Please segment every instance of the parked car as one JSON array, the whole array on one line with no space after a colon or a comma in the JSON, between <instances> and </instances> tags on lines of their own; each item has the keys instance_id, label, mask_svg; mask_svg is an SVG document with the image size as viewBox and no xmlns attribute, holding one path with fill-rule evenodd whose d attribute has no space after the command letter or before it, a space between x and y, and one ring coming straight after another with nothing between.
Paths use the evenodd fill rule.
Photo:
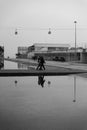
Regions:
<instances>
[{"instance_id":1,"label":"parked car","mask_svg":"<svg viewBox=\"0 0 87 130\"><path fill-rule=\"evenodd\" d=\"M60 60L61 62L65 62L65 58L64 57L60 57Z\"/></svg>"},{"instance_id":2,"label":"parked car","mask_svg":"<svg viewBox=\"0 0 87 130\"><path fill-rule=\"evenodd\" d=\"M57 57L53 57L54 62L55 61L59 61L59 57L55 56Z\"/></svg>"},{"instance_id":3,"label":"parked car","mask_svg":"<svg viewBox=\"0 0 87 130\"><path fill-rule=\"evenodd\" d=\"M53 58L54 61L58 61L65 62L65 58L63 57L57 57L57 56Z\"/></svg>"}]
</instances>

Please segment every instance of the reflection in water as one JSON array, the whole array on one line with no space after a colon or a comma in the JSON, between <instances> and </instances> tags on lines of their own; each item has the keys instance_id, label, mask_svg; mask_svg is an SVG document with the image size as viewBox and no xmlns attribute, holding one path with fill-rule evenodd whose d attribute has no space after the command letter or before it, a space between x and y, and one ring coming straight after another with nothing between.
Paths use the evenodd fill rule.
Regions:
<instances>
[{"instance_id":1,"label":"reflection in water","mask_svg":"<svg viewBox=\"0 0 87 130\"><path fill-rule=\"evenodd\" d=\"M51 83L51 81L48 81L48 87L50 87Z\"/></svg>"},{"instance_id":2,"label":"reflection in water","mask_svg":"<svg viewBox=\"0 0 87 130\"><path fill-rule=\"evenodd\" d=\"M87 80L86 80L82 78L70 76L44 76L43 75L36 77L37 76L21 77L0 77L0 130L4 130L8 129L15 130L22 130L20 129L27 130L25 129L34 130L72 130L86 130L87 128L86 122L87 122L87 94ZM76 87L80 88L79 89L78 93L79 97L78 100L78 104L76 104ZM41 83L44 79L44 88L41 87ZM16 85L20 87L13 87L13 83L18 83ZM40 85L39 87L36 87L37 82L37 80ZM50 85L51 83L51 88L49 88L45 85ZM73 91L73 100L71 94ZM78 83L77 81L78 78Z\"/></svg>"},{"instance_id":3,"label":"reflection in water","mask_svg":"<svg viewBox=\"0 0 87 130\"><path fill-rule=\"evenodd\" d=\"M18 63L18 69L28 69L28 65L20 63Z\"/></svg>"},{"instance_id":4,"label":"reflection in water","mask_svg":"<svg viewBox=\"0 0 87 130\"><path fill-rule=\"evenodd\" d=\"M73 102L76 102L76 76L74 76L74 97Z\"/></svg>"},{"instance_id":5,"label":"reflection in water","mask_svg":"<svg viewBox=\"0 0 87 130\"><path fill-rule=\"evenodd\" d=\"M40 75L39 77L38 75L38 85L41 85L43 89L44 85L44 84L46 81L44 78L44 75ZM47 81L48 86L49 88L51 84L51 81Z\"/></svg>"},{"instance_id":6,"label":"reflection in water","mask_svg":"<svg viewBox=\"0 0 87 130\"><path fill-rule=\"evenodd\" d=\"M73 130L87 130L87 80L84 78L82 78L70 76L38 76L40 77L32 76L28 76L26 77L0 77L0 130L23 130ZM16 63L10 62L5 61L5 66L8 70L7 66L8 67L12 69L16 69L17 68ZM78 104L76 104L77 96L76 90L77 91L76 87L78 87L78 96L79 96L78 100ZM45 79L44 83L44 87L42 90L41 84L41 80L40 79L44 80ZM38 83L40 83L40 87L36 87ZM71 94L73 91L73 100ZM49 85L51 85L51 88L48 88ZM12 86L17 86L18 87L14 87Z\"/></svg>"},{"instance_id":7,"label":"reflection in water","mask_svg":"<svg viewBox=\"0 0 87 130\"><path fill-rule=\"evenodd\" d=\"M18 81L16 80L14 82L15 84L15 88L17 85Z\"/></svg>"},{"instance_id":8,"label":"reflection in water","mask_svg":"<svg viewBox=\"0 0 87 130\"><path fill-rule=\"evenodd\" d=\"M18 63L18 69L28 69L28 70L33 68L34 70L36 67L36 66L29 63L29 64Z\"/></svg>"},{"instance_id":9,"label":"reflection in water","mask_svg":"<svg viewBox=\"0 0 87 130\"><path fill-rule=\"evenodd\" d=\"M48 80L48 84L51 84L50 80L49 82Z\"/></svg>"},{"instance_id":10,"label":"reflection in water","mask_svg":"<svg viewBox=\"0 0 87 130\"><path fill-rule=\"evenodd\" d=\"M40 86L44 87L45 80L43 75L39 76L38 77L38 85L42 85Z\"/></svg>"}]
</instances>

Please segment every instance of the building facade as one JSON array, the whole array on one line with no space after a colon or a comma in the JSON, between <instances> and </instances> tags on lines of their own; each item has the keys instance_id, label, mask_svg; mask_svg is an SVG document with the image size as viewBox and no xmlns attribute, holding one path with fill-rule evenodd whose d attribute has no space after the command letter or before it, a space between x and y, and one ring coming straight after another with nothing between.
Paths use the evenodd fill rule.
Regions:
<instances>
[{"instance_id":1,"label":"building facade","mask_svg":"<svg viewBox=\"0 0 87 130\"><path fill-rule=\"evenodd\" d=\"M80 62L85 63L87 62L87 57L86 59L87 55L87 52L85 51L84 50L82 47L77 47L79 48L71 47L71 49L69 44L51 44L47 43L49 44L43 43L36 43L31 46L27 47L18 47L18 53L22 54L18 57L21 58L30 58L37 59L39 55L40 57L40 55L43 56L46 60L50 60L63 61L76 61Z\"/></svg>"},{"instance_id":2,"label":"building facade","mask_svg":"<svg viewBox=\"0 0 87 130\"><path fill-rule=\"evenodd\" d=\"M32 46L30 46L28 50L38 52L47 52L60 51L68 51L69 47L70 47L69 44L56 44L52 43L54 44L46 43L37 43L33 44Z\"/></svg>"},{"instance_id":3,"label":"building facade","mask_svg":"<svg viewBox=\"0 0 87 130\"><path fill-rule=\"evenodd\" d=\"M52 58L49 56L53 55L54 52L56 56L56 53L61 52L67 52L68 51L70 47L69 44L57 44L43 43L36 43L34 44L28 48L28 56L29 58L33 56L43 55L45 58L46 59Z\"/></svg>"}]
</instances>

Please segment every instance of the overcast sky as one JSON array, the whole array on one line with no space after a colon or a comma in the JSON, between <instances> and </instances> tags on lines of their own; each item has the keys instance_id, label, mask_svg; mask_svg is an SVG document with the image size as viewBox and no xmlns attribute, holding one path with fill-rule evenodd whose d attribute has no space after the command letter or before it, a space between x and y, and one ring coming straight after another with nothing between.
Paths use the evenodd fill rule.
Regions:
<instances>
[{"instance_id":1,"label":"overcast sky","mask_svg":"<svg viewBox=\"0 0 87 130\"><path fill-rule=\"evenodd\" d=\"M4 45L5 47L5 55L8 56L8 55L13 56L17 51L17 47L20 46L29 46L33 44L34 43L43 43L45 42L50 43L69 44L72 46L74 46L74 22L76 19L77 23L77 46L87 46L87 0L0 0L0 45ZM52 34L50 35L48 35L48 29L51 28ZM14 34L16 27L18 31L18 35L16 35ZM82 28L84 30L82 30L78 28Z\"/></svg>"}]
</instances>

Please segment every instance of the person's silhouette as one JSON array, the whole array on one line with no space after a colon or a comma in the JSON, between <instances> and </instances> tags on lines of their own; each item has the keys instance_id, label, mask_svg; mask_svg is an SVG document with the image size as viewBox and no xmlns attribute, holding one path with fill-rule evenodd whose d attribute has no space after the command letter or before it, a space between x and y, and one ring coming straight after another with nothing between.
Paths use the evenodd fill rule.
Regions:
<instances>
[{"instance_id":1,"label":"person's silhouette","mask_svg":"<svg viewBox=\"0 0 87 130\"><path fill-rule=\"evenodd\" d=\"M40 61L41 59L40 63L41 61L41 65L42 71L44 69L45 71L45 66L44 65L45 61L43 57L42 55Z\"/></svg>"},{"instance_id":2,"label":"person's silhouette","mask_svg":"<svg viewBox=\"0 0 87 130\"><path fill-rule=\"evenodd\" d=\"M44 56L39 56L38 59L38 65L36 69L39 70L43 70L44 69L45 71L45 66L44 65L45 61L43 57Z\"/></svg>"}]
</instances>

